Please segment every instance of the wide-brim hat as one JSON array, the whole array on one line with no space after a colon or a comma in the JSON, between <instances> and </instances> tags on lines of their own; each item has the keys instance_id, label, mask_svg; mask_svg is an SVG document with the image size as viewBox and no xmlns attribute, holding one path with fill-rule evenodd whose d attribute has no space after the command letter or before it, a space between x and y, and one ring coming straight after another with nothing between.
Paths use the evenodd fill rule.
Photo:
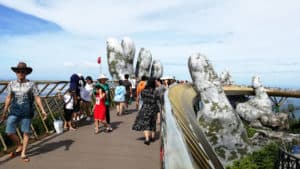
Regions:
<instances>
[{"instance_id":1,"label":"wide-brim hat","mask_svg":"<svg viewBox=\"0 0 300 169\"><path fill-rule=\"evenodd\" d=\"M32 72L32 68L31 67L27 67L27 64L23 62L19 62L17 66L15 67L11 67L12 71L14 71L16 73L21 70L25 71L25 72L27 75L31 73Z\"/></svg>"},{"instance_id":2,"label":"wide-brim hat","mask_svg":"<svg viewBox=\"0 0 300 169\"><path fill-rule=\"evenodd\" d=\"M173 76L164 76L159 79L163 80L174 80L176 78Z\"/></svg>"},{"instance_id":3,"label":"wide-brim hat","mask_svg":"<svg viewBox=\"0 0 300 169\"><path fill-rule=\"evenodd\" d=\"M104 79L107 80L109 79L103 74L102 74L98 77L98 80Z\"/></svg>"}]
</instances>

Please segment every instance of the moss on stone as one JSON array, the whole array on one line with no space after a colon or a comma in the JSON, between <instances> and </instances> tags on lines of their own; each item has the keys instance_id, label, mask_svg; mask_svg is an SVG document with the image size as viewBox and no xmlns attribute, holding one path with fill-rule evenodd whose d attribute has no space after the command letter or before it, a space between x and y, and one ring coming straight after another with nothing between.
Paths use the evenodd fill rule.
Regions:
<instances>
[{"instance_id":1,"label":"moss on stone","mask_svg":"<svg viewBox=\"0 0 300 169\"><path fill-rule=\"evenodd\" d=\"M215 150L216 152L221 158L226 159L226 150L225 152L224 147L216 147Z\"/></svg>"},{"instance_id":2,"label":"moss on stone","mask_svg":"<svg viewBox=\"0 0 300 169\"><path fill-rule=\"evenodd\" d=\"M207 123L204 117L202 115L199 119L199 124L205 128L206 128L208 124Z\"/></svg>"},{"instance_id":3,"label":"moss on stone","mask_svg":"<svg viewBox=\"0 0 300 169\"><path fill-rule=\"evenodd\" d=\"M225 110L229 110L229 106L227 105L225 105L224 108Z\"/></svg>"},{"instance_id":4,"label":"moss on stone","mask_svg":"<svg viewBox=\"0 0 300 169\"><path fill-rule=\"evenodd\" d=\"M212 120L209 126L209 132L220 132L218 131L224 128L224 126L223 128L221 121L219 119L215 119L213 120Z\"/></svg>"},{"instance_id":5,"label":"moss on stone","mask_svg":"<svg viewBox=\"0 0 300 169\"><path fill-rule=\"evenodd\" d=\"M209 139L209 140L212 145L216 145L218 142L218 136L217 138L216 133L210 132L209 132L206 134Z\"/></svg>"},{"instance_id":6,"label":"moss on stone","mask_svg":"<svg viewBox=\"0 0 300 169\"><path fill-rule=\"evenodd\" d=\"M115 60L113 60L110 64L111 67L114 71L116 68L116 64L119 63Z\"/></svg>"},{"instance_id":7,"label":"moss on stone","mask_svg":"<svg viewBox=\"0 0 300 169\"><path fill-rule=\"evenodd\" d=\"M208 130L206 134L209 139L210 143L214 145L218 143L218 139L219 139L217 135L217 134L220 130L224 128L222 125L221 121L219 119L215 119L208 123L208 121L207 123L204 119L200 119L202 120L202 123L206 123L204 125Z\"/></svg>"},{"instance_id":8,"label":"moss on stone","mask_svg":"<svg viewBox=\"0 0 300 169\"><path fill-rule=\"evenodd\" d=\"M225 109L223 108L216 102L212 102L211 109L209 109L213 112L221 112Z\"/></svg>"},{"instance_id":9,"label":"moss on stone","mask_svg":"<svg viewBox=\"0 0 300 169\"><path fill-rule=\"evenodd\" d=\"M235 151L231 151L230 154L230 156L228 158L229 161L237 159L238 157L237 153Z\"/></svg>"},{"instance_id":10,"label":"moss on stone","mask_svg":"<svg viewBox=\"0 0 300 169\"><path fill-rule=\"evenodd\" d=\"M206 104L210 103L208 102L210 101L205 99L202 101Z\"/></svg>"},{"instance_id":11,"label":"moss on stone","mask_svg":"<svg viewBox=\"0 0 300 169\"><path fill-rule=\"evenodd\" d=\"M248 151L247 147L243 148L237 149L238 153L242 156L246 155Z\"/></svg>"}]
</instances>

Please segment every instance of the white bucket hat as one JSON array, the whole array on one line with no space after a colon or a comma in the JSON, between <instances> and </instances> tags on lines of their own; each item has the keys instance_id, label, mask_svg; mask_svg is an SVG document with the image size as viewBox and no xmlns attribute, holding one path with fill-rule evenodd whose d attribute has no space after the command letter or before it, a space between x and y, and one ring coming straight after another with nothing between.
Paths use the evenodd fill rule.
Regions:
<instances>
[{"instance_id":1,"label":"white bucket hat","mask_svg":"<svg viewBox=\"0 0 300 169\"><path fill-rule=\"evenodd\" d=\"M98 77L98 80L104 79L107 80L109 79L103 74L102 74Z\"/></svg>"}]
</instances>

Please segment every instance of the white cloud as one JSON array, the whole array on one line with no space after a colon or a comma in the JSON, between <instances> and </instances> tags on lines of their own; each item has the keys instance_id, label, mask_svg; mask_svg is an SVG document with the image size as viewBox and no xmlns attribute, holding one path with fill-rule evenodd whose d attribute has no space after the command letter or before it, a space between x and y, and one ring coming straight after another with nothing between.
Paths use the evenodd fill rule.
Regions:
<instances>
[{"instance_id":1,"label":"white cloud","mask_svg":"<svg viewBox=\"0 0 300 169\"><path fill-rule=\"evenodd\" d=\"M120 34L151 30L157 30L163 27L166 28L166 24L159 22L145 22L140 18L149 13L169 8L180 4L180 1L176 0L168 0L162 1L158 0L152 1L122 1L118 0L106 1L95 1L88 3L85 1L78 0L64 1L47 1L42 5L35 0L13 1L1 0L0 3L41 18L55 22L67 31L78 34L89 35L95 35Z\"/></svg>"},{"instance_id":2,"label":"white cloud","mask_svg":"<svg viewBox=\"0 0 300 169\"><path fill-rule=\"evenodd\" d=\"M0 3L41 18L54 22L63 28L69 35L60 34L45 36L34 35L27 38L19 37L11 39L0 48L1 52L14 57L27 54L33 57L35 62L40 62L39 57L43 56L60 59L62 63L66 62L71 59L76 68L88 67L98 72L97 65L92 64L97 55L106 56L105 38L109 36L120 38L125 35L130 35L135 42L138 51L140 47L145 47L151 50L154 57L159 59L164 63L172 63L177 66L166 65L165 71L169 74L176 72L181 79L189 78L186 62L189 55L195 52L201 52L207 55L218 72L227 68L241 81L248 81L253 74L264 74L263 78L274 80L274 77L288 81L283 83L300 83L300 80L296 81L300 72L299 67L300 62L298 42L300 35L300 23L298 19L300 15L300 1L294 0L283 1L279 0L253 0L249 1L233 0L224 1L218 0L197 0L185 1L181 0L129 1L114 0L110 1L94 1L89 3L80 0L60 1L42 1L28 0L18 1L0 0ZM38 42L45 42L49 47L39 46ZM153 36L155 32L161 32L160 36ZM20 50L12 51L16 45ZM72 56L76 56L76 61L72 60ZM170 36L164 36L165 31ZM91 62L89 57L94 57ZM199 38L199 42L193 42ZM82 66L77 66L80 62ZM289 72L287 77L285 72ZM206 37L215 37L210 39ZM39 48L33 47L38 45Z\"/></svg>"},{"instance_id":3,"label":"white cloud","mask_svg":"<svg viewBox=\"0 0 300 169\"><path fill-rule=\"evenodd\" d=\"M64 62L63 65L65 67L75 67L77 65L75 63L71 62Z\"/></svg>"}]
</instances>

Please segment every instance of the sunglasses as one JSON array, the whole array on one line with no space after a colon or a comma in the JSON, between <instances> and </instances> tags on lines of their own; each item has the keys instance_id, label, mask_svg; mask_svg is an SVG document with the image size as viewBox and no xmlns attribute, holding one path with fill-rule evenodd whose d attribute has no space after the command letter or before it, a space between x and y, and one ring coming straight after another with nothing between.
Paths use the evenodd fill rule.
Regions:
<instances>
[{"instance_id":1,"label":"sunglasses","mask_svg":"<svg viewBox=\"0 0 300 169\"><path fill-rule=\"evenodd\" d=\"M16 73L21 73L25 74L27 72L24 70L17 70Z\"/></svg>"}]
</instances>

